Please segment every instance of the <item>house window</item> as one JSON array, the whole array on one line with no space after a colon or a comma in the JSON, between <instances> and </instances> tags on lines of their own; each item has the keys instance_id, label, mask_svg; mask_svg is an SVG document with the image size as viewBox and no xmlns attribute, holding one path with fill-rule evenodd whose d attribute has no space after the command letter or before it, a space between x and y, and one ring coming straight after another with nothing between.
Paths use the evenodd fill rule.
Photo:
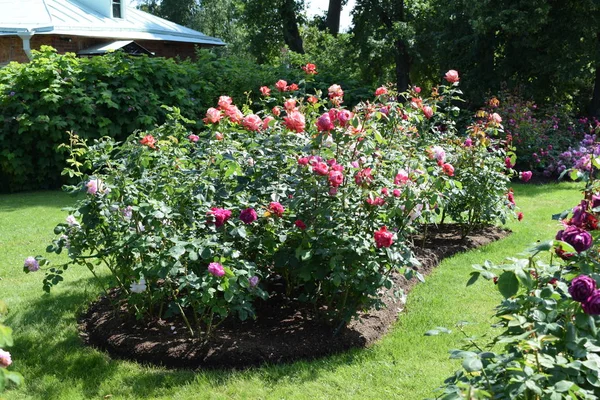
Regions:
<instances>
[{"instance_id":1,"label":"house window","mask_svg":"<svg viewBox=\"0 0 600 400\"><path fill-rule=\"evenodd\" d=\"M122 0L113 0L112 2L113 18L122 18L121 1Z\"/></svg>"}]
</instances>

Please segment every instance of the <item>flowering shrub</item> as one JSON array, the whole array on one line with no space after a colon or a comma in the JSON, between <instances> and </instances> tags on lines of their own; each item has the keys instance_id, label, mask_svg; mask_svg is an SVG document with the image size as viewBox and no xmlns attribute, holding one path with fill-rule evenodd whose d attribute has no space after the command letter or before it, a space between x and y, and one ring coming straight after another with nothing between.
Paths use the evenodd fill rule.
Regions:
<instances>
[{"instance_id":1,"label":"flowering shrub","mask_svg":"<svg viewBox=\"0 0 600 400\"><path fill-rule=\"evenodd\" d=\"M191 334L207 335L230 314L243 320L255 316L254 303L277 292L291 300L310 303L329 321L343 324L363 310L382 305L380 289L393 287L392 274L399 272L422 279L407 240L420 223L432 222L456 194L452 189L466 185L455 179L461 171L451 163L466 151L453 128L454 103L458 98L458 75L450 74L449 84L438 87L431 98L421 98L416 90L408 94L413 99L407 104L397 102L395 92L380 87L373 103L361 103L351 111L342 107L345 91L338 85L330 85L326 98L306 94L302 85L281 80L272 87L261 87L263 110L254 113L247 105L239 109L230 97L224 95L206 113L206 130L190 133L192 123L171 107L167 124L147 132L131 135L122 145L107 137L90 145L73 133L68 147L72 167L64 172L82 181L68 190L87 195L54 230L58 236L48 251L69 253L70 263L47 270L43 288L48 290L62 279L63 271L75 263L94 271L99 261L109 268L120 297L142 318L165 318L177 315L184 319ZM484 132L480 132L472 147L493 157L500 155L492 150ZM495 222L501 213L478 214L477 223ZM318 72L314 65L304 66L308 81ZM506 179L498 180L494 189L507 193ZM480 205L486 209L505 204Z\"/></svg>"},{"instance_id":2,"label":"flowering shrub","mask_svg":"<svg viewBox=\"0 0 600 400\"><path fill-rule=\"evenodd\" d=\"M4 391L10 382L11 384L20 385L23 381L23 377L18 373L7 369L12 363L12 355L7 351L5 349L13 345L12 330L8 327L0 324L0 392ZM0 301L0 316L4 316L7 312L6 305Z\"/></svg>"},{"instance_id":3,"label":"flowering shrub","mask_svg":"<svg viewBox=\"0 0 600 400\"><path fill-rule=\"evenodd\" d=\"M597 185L593 180L588 183L585 200L571 210L557 216L564 228L559 230L554 241L538 244L528 259L513 259L506 265L495 266L488 262L476 267L468 284L472 284L480 276L494 281L505 300L496 308L497 325L503 331L487 346L481 346L470 338L466 349L451 351L451 357L463 360L463 369L448 379L439 398L450 399L468 398L473 399L504 398L543 399L597 399L600 392L600 337L597 332L600 321L600 259L598 249L598 213L600 204ZM504 345L503 352L494 352L496 343ZM539 255L548 254L549 262L541 261ZM571 212L573 217L565 219Z\"/></svg>"}]
</instances>

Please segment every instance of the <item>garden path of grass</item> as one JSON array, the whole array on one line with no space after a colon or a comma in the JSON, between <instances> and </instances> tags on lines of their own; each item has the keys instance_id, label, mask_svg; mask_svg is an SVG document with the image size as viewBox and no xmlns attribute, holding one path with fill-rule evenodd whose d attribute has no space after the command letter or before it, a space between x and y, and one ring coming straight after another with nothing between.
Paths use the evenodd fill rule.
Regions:
<instances>
[{"instance_id":1,"label":"garden path of grass","mask_svg":"<svg viewBox=\"0 0 600 400\"><path fill-rule=\"evenodd\" d=\"M14 368L25 376L25 386L4 393L6 399L331 399L420 399L433 396L432 391L460 366L458 360L448 360L448 350L460 347L460 336L456 334L428 337L422 333L438 326L453 327L460 319L472 322L467 331L475 335L490 334L493 310L500 298L491 283L483 280L465 288L472 265L489 259L496 262L526 250L533 241L552 239L559 225L550 219L550 215L577 205L582 184L562 183L540 186L515 184L516 202L526 216L521 223L511 222L508 226L515 231L511 237L476 250L446 259L424 284L418 285L409 295L406 309L392 331L373 347L313 361L280 366L267 366L246 371L174 371L111 359L101 352L83 346L77 335L75 318L100 291L88 272L79 267L68 271L63 282L48 295L41 291L42 273L25 275L21 271L26 256L42 254L53 236L53 227L67 216L60 208L73 203L72 199L59 192L43 192L0 196L0 298L7 303L11 311L6 321L14 330L15 345L12 349Z\"/></svg>"}]
</instances>

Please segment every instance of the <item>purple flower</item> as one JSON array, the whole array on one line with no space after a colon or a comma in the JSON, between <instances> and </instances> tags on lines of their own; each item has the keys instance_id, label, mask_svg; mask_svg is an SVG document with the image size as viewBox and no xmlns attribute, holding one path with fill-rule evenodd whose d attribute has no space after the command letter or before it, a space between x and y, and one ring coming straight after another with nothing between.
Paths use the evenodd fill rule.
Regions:
<instances>
[{"instance_id":1,"label":"purple flower","mask_svg":"<svg viewBox=\"0 0 600 400\"><path fill-rule=\"evenodd\" d=\"M531 179L533 174L532 173L531 171L525 171L521 173L521 179L523 182L527 182Z\"/></svg>"},{"instance_id":2,"label":"purple flower","mask_svg":"<svg viewBox=\"0 0 600 400\"><path fill-rule=\"evenodd\" d=\"M580 204L573 209L573 216L571 220L571 224L576 226L579 227L583 227L583 226L587 220L588 215L586 211L588 205L586 200L582 200Z\"/></svg>"},{"instance_id":3,"label":"purple flower","mask_svg":"<svg viewBox=\"0 0 600 400\"><path fill-rule=\"evenodd\" d=\"M472 144L472 140L470 137L466 139L463 144L464 147L471 147L473 143Z\"/></svg>"},{"instance_id":4,"label":"purple flower","mask_svg":"<svg viewBox=\"0 0 600 400\"><path fill-rule=\"evenodd\" d=\"M582 307L585 313L592 315L600 315L600 290L596 290L582 303Z\"/></svg>"},{"instance_id":5,"label":"purple flower","mask_svg":"<svg viewBox=\"0 0 600 400\"><path fill-rule=\"evenodd\" d=\"M71 215L69 215L68 217L67 215L66 222L67 222L69 226L80 226L79 222L76 220L75 216Z\"/></svg>"},{"instance_id":6,"label":"purple flower","mask_svg":"<svg viewBox=\"0 0 600 400\"><path fill-rule=\"evenodd\" d=\"M600 194L596 194L592 195L592 209L599 207L600 207Z\"/></svg>"},{"instance_id":7,"label":"purple flower","mask_svg":"<svg viewBox=\"0 0 600 400\"><path fill-rule=\"evenodd\" d=\"M125 218L127 219L131 219L133 214L133 210L132 206L128 206L123 209L122 208L122 213Z\"/></svg>"},{"instance_id":8,"label":"purple flower","mask_svg":"<svg viewBox=\"0 0 600 400\"><path fill-rule=\"evenodd\" d=\"M10 353L4 350L0 349L0 366L1 368L5 368L12 364L12 361Z\"/></svg>"},{"instance_id":9,"label":"purple flower","mask_svg":"<svg viewBox=\"0 0 600 400\"><path fill-rule=\"evenodd\" d=\"M256 211L252 208L248 208L241 211L240 216L239 218L246 224L250 224L255 221L257 220L257 215Z\"/></svg>"},{"instance_id":10,"label":"purple flower","mask_svg":"<svg viewBox=\"0 0 600 400\"><path fill-rule=\"evenodd\" d=\"M570 286L568 290L573 300L580 302L585 302L592 294L596 288L596 281L592 278L586 275L580 275L573 279Z\"/></svg>"},{"instance_id":11,"label":"purple flower","mask_svg":"<svg viewBox=\"0 0 600 400\"><path fill-rule=\"evenodd\" d=\"M87 193L94 195L97 193L98 189L98 180L96 179L92 179L94 180L90 180L86 185L87 189Z\"/></svg>"},{"instance_id":12,"label":"purple flower","mask_svg":"<svg viewBox=\"0 0 600 400\"><path fill-rule=\"evenodd\" d=\"M258 276L253 276L249 278L249 283L252 288L256 287L259 281L259 280Z\"/></svg>"},{"instance_id":13,"label":"purple flower","mask_svg":"<svg viewBox=\"0 0 600 400\"><path fill-rule=\"evenodd\" d=\"M592 244L592 238L590 233L576 226L571 225L562 230L559 231L556 236L556 240L564 241L569 244L579 253L586 250L590 248Z\"/></svg>"},{"instance_id":14,"label":"purple flower","mask_svg":"<svg viewBox=\"0 0 600 400\"><path fill-rule=\"evenodd\" d=\"M34 257L30 256L25 259L24 266L25 267L31 272L35 272L39 270L40 266L39 267L39 263Z\"/></svg>"},{"instance_id":15,"label":"purple flower","mask_svg":"<svg viewBox=\"0 0 600 400\"><path fill-rule=\"evenodd\" d=\"M209 264L208 268L208 272L212 275L217 277L221 277L225 275L225 271L223 267L220 263L214 262Z\"/></svg>"}]
</instances>

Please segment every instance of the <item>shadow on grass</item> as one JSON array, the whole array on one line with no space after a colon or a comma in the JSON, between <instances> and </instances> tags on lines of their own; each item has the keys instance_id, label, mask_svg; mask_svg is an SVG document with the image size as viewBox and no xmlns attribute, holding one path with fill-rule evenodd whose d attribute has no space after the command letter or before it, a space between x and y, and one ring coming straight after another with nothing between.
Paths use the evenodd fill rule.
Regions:
<instances>
[{"instance_id":1,"label":"shadow on grass","mask_svg":"<svg viewBox=\"0 0 600 400\"><path fill-rule=\"evenodd\" d=\"M236 381L256 378L268 384L274 384L282 380L300 382L316 380L321 374L359 361L368 355L368 350L356 350L312 361L301 361L289 364L263 366L240 371L232 370L175 370L112 359L106 353L86 346L80 338L77 329L77 318L99 294L94 277L65 283L62 288L49 295L43 295L27 301L26 310L10 315L6 323L15 329L15 345L12 349L14 359L25 368L23 372L36 384L27 384L26 394L38 398L60 398L65 391L79 390L84 398L95 398L109 394L126 397L151 398L167 391L187 386L195 382L199 390L202 386L217 387Z\"/></svg>"}]
</instances>

